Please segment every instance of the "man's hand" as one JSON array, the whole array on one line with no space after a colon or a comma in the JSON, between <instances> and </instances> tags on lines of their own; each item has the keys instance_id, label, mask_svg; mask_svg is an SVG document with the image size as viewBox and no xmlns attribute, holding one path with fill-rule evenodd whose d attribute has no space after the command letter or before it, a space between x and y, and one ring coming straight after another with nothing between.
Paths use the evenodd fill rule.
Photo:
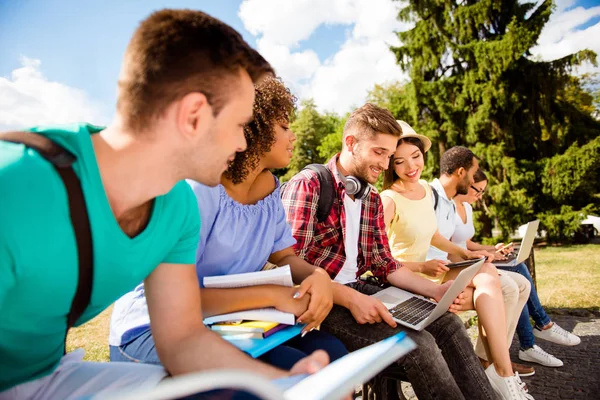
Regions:
<instances>
[{"instance_id":1,"label":"man's hand","mask_svg":"<svg viewBox=\"0 0 600 400\"><path fill-rule=\"evenodd\" d=\"M454 281L450 280L438 286L433 295L434 301L439 302Z\"/></svg>"},{"instance_id":2,"label":"man's hand","mask_svg":"<svg viewBox=\"0 0 600 400\"><path fill-rule=\"evenodd\" d=\"M330 311L333 305L333 289L330 277L323 269L316 269L310 276L303 280L298 290L294 295L296 299L302 299L308 294L310 298L307 311L298 317L298 322L306 324L303 333L308 332L321 324Z\"/></svg>"},{"instance_id":3,"label":"man's hand","mask_svg":"<svg viewBox=\"0 0 600 400\"><path fill-rule=\"evenodd\" d=\"M382 322L382 320L395 329L397 325L389 311L379 299L356 292L356 296L350 304L349 310L359 325L368 323L371 324Z\"/></svg>"},{"instance_id":4,"label":"man's hand","mask_svg":"<svg viewBox=\"0 0 600 400\"><path fill-rule=\"evenodd\" d=\"M449 307L449 311L453 313L457 313L463 311L474 310L474 299L473 295L474 287L466 287L457 297Z\"/></svg>"},{"instance_id":5,"label":"man's hand","mask_svg":"<svg viewBox=\"0 0 600 400\"><path fill-rule=\"evenodd\" d=\"M430 276L435 277L439 276L446 272L450 269L446 267L447 261L433 259L422 263L421 272Z\"/></svg>"}]
</instances>

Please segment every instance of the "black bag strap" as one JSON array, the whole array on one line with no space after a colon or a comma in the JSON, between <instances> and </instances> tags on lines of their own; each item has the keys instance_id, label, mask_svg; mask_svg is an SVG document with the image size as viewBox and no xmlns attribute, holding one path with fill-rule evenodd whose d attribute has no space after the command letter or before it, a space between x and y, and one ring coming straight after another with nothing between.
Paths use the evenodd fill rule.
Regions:
<instances>
[{"instance_id":1,"label":"black bag strap","mask_svg":"<svg viewBox=\"0 0 600 400\"><path fill-rule=\"evenodd\" d=\"M431 190L434 198L434 209L436 212L439 201L439 195L438 191L434 187L430 185ZM452 201L452 206L455 211L456 211L455 203L453 202Z\"/></svg>"},{"instance_id":2,"label":"black bag strap","mask_svg":"<svg viewBox=\"0 0 600 400\"><path fill-rule=\"evenodd\" d=\"M439 200L439 194L436 189L431 186L430 186L434 199L434 210L437 210L437 208Z\"/></svg>"},{"instance_id":3,"label":"black bag strap","mask_svg":"<svg viewBox=\"0 0 600 400\"><path fill-rule=\"evenodd\" d=\"M320 183L320 189L317 213L317 218L318 222L324 222L329 215L333 206L335 195L334 188L335 184L332 173L327 166L320 164L310 164L303 168L316 172Z\"/></svg>"},{"instance_id":4,"label":"black bag strap","mask_svg":"<svg viewBox=\"0 0 600 400\"><path fill-rule=\"evenodd\" d=\"M88 213L80 182L71 165L77 160L71 152L44 136L30 132L5 132L0 134L0 140L23 144L27 147L35 150L53 165L61 178L66 189L68 198L71 222L74 230L78 253L78 284L67 319L67 327L65 333L65 342L67 332L81 316L90 303L93 280L93 252L91 232Z\"/></svg>"}]
</instances>

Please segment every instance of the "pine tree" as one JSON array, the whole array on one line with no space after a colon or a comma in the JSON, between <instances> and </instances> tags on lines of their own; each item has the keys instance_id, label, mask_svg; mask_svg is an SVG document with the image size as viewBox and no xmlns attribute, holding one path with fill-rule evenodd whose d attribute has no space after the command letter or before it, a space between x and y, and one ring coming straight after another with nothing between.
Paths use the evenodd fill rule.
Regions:
<instances>
[{"instance_id":1,"label":"pine tree","mask_svg":"<svg viewBox=\"0 0 600 400\"><path fill-rule=\"evenodd\" d=\"M583 146L600 134L600 124L580 100L573 100L573 93L581 92L581 81L571 75L573 67L589 61L596 66L596 53L586 50L549 62L532 59L530 50L536 43L553 10L553 1L547 0L538 6L516 0L410 0L398 15L401 20L414 22L413 29L397 33L402 45L392 49L401 68L409 73L411 81L405 88L408 110L405 119L437 144L431 152L437 166L440 153L455 145L466 145L475 151L491 179L488 194L490 212L495 216L504 234L508 235L517 226L537 214L560 211L561 202L543 193L542 180L548 158L563 153L573 145ZM592 194L600 191L600 186L596 183L587 200L593 202ZM487 228L485 234L489 234L491 224L483 218Z\"/></svg>"}]
</instances>

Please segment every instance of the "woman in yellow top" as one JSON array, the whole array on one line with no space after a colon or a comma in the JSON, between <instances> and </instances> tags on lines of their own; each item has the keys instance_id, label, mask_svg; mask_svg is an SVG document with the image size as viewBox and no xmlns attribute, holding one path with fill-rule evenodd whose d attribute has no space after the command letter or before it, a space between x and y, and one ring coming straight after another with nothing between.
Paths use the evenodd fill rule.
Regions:
<instances>
[{"instance_id":1,"label":"woman in yellow top","mask_svg":"<svg viewBox=\"0 0 600 400\"><path fill-rule=\"evenodd\" d=\"M448 262L444 260L434 260L426 261L426 257L429 246L433 245L446 252L457 255L464 259L478 258L482 255L459 246L446 239L438 232L436 216L433 207L434 201L431 188L426 181L419 179L424 165L424 155L431 146L431 141L425 136L416 134L410 125L403 121L398 121L403 130L403 135L400 140L395 154L390 161L389 167L384 173L384 190L381 194L384 210L384 215L386 227L392 254L395 258L402 261L405 266L429 279L440 283L445 280L445 276L449 269L444 265Z\"/></svg>"},{"instance_id":2,"label":"woman in yellow top","mask_svg":"<svg viewBox=\"0 0 600 400\"><path fill-rule=\"evenodd\" d=\"M476 258L478 254L458 246L443 237L438 233L431 189L426 181L420 179L424 164L424 154L431 146L431 142L427 137L417 134L405 121L398 121L402 127L403 134L398 143L397 149L384 176L384 190L381 194L384 210L384 216L391 249L394 256L410 269L440 283L453 279L458 271L454 270L450 271L445 265L447 261L437 260L426 261L427 250L431 244L446 252L459 255L464 258ZM510 387L524 390L518 377L514 376L509 354L509 349L506 337L506 325L503 299L497 272L492 264L486 263L469 284L472 296L461 297L449 308L452 312L475 308L487 337L489 349L489 359L494 361L486 372L493 385L503 398L528 398L520 394L514 397L509 394L512 390L505 390Z\"/></svg>"}]
</instances>

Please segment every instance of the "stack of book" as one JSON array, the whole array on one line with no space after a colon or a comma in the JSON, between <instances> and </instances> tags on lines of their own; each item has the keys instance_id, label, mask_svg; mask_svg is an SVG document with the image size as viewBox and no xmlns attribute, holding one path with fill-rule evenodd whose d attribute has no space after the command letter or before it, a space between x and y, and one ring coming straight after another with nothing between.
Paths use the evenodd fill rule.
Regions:
<instances>
[{"instance_id":1,"label":"stack of book","mask_svg":"<svg viewBox=\"0 0 600 400\"><path fill-rule=\"evenodd\" d=\"M289 326L285 324L281 324L277 322L265 321L241 321L243 322L219 323L209 326L212 330L222 336L226 337L233 336L233 338L258 339L264 339L281 330Z\"/></svg>"},{"instance_id":2,"label":"stack of book","mask_svg":"<svg viewBox=\"0 0 600 400\"><path fill-rule=\"evenodd\" d=\"M235 312L212 316L204 319L204 323L217 333L229 340L248 339L264 339L286 328L296 324L296 319L293 314L280 311L274 308L262 308ZM219 276L205 277L203 283L205 288L227 288L244 287L260 285L277 285L292 287L293 283L289 266L284 266L279 268L263 271L248 273Z\"/></svg>"}]
</instances>

